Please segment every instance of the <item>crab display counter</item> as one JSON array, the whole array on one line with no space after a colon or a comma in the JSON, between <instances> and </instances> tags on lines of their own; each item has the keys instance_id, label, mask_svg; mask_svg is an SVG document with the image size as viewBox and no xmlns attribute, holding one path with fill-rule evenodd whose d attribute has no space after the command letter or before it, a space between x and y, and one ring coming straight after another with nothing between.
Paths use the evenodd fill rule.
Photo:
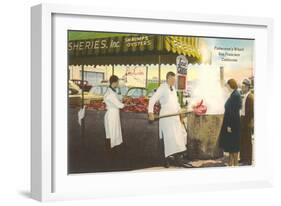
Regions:
<instances>
[{"instance_id":1,"label":"crab display counter","mask_svg":"<svg viewBox=\"0 0 281 206\"><path fill-rule=\"evenodd\" d=\"M118 146L114 149L110 150L106 149L106 143L104 123L104 116L106 111L100 110L87 109L85 118L84 119L84 129L79 125L77 119L77 114L80 108L69 108L68 115L68 152L69 156L68 160L68 169L69 173L96 172L107 171L139 169L144 168L162 165L163 155L163 142L159 140L158 131L158 123L149 123L146 113L124 112L120 112L123 141L122 146ZM112 157L116 154L116 158Z\"/></svg>"},{"instance_id":2,"label":"crab display counter","mask_svg":"<svg viewBox=\"0 0 281 206\"><path fill-rule=\"evenodd\" d=\"M164 156L163 140L159 140L159 125L157 120L152 123L148 121L147 112L143 106L137 107L138 102L134 100L134 105L130 108L124 108L120 113L123 141L122 146L111 149L107 149L106 144L104 122L105 108L102 103L97 103L88 106L85 113L84 124L79 125L77 115L80 107L70 107L68 111L68 169L69 173L74 173L130 170L158 166L162 165ZM188 149L187 150L187 157L192 160L201 159L215 159L223 156L222 152L217 145L220 128L222 123L223 115L205 115L199 116L193 113L189 113L185 119L187 134ZM159 111L159 108L155 107L155 112Z\"/></svg>"}]
</instances>

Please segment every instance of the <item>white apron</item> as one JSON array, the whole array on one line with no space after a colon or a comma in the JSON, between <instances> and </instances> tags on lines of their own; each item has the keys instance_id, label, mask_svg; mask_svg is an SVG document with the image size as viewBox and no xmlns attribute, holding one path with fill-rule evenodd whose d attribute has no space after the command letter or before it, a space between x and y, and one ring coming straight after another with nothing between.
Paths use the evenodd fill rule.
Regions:
<instances>
[{"instance_id":1,"label":"white apron","mask_svg":"<svg viewBox=\"0 0 281 206\"><path fill-rule=\"evenodd\" d=\"M173 116L171 117L161 118L159 121L159 137L164 139L164 144L165 158L173 154L185 151L186 149L187 138L187 134L181 121L179 116ZM173 86L173 91L171 91L168 84L164 83L159 87L154 95L150 98L149 105L149 112L153 112L153 108L155 103L159 100L161 105L160 116L168 114L171 114L180 112L180 106L178 102L177 94L175 89Z\"/></svg>"},{"instance_id":2,"label":"white apron","mask_svg":"<svg viewBox=\"0 0 281 206\"><path fill-rule=\"evenodd\" d=\"M120 115L119 109L123 108L124 104L119 101L118 96L111 88L108 88L104 96L104 103L105 101L107 111L104 118L105 131L107 140L108 139L110 139L111 148L121 144L123 142L122 137Z\"/></svg>"}]
</instances>

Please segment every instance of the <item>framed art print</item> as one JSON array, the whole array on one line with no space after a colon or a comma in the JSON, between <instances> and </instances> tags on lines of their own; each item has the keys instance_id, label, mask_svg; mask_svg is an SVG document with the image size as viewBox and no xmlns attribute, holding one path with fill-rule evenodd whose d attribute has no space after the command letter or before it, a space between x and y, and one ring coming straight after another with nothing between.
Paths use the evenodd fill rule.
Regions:
<instances>
[{"instance_id":1,"label":"framed art print","mask_svg":"<svg viewBox=\"0 0 281 206\"><path fill-rule=\"evenodd\" d=\"M134 11L125 11L95 8L48 4L35 6L31 9L32 71L32 111L31 192L33 198L42 201L120 196L125 195L173 192L182 192L236 189L248 187L265 187L272 186L272 145L273 137L266 112L269 101L263 95L271 84L269 79L273 75L272 62L272 20L265 18L198 15L173 12L168 16L160 12Z\"/></svg>"}]
</instances>

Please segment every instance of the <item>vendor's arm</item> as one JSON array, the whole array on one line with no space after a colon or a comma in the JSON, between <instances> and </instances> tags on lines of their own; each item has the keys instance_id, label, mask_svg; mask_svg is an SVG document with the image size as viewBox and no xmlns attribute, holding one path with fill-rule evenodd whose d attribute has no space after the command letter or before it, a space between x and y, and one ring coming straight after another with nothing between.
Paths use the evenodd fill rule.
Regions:
<instances>
[{"instance_id":1,"label":"vendor's arm","mask_svg":"<svg viewBox=\"0 0 281 206\"><path fill-rule=\"evenodd\" d=\"M150 97L148 108L148 117L150 121L153 121L154 119L154 113L153 115L154 110L154 106L157 101L159 101L159 100L161 97L163 92L162 90L162 86L160 86L151 98Z\"/></svg>"},{"instance_id":2,"label":"vendor's arm","mask_svg":"<svg viewBox=\"0 0 281 206\"><path fill-rule=\"evenodd\" d=\"M120 101L115 95L109 95L108 97L107 95L107 99L106 97L107 101L108 101L117 108L121 109L124 108L125 105L121 102Z\"/></svg>"},{"instance_id":3,"label":"vendor's arm","mask_svg":"<svg viewBox=\"0 0 281 206\"><path fill-rule=\"evenodd\" d=\"M153 113L154 109L154 106L157 101L159 101L159 100L161 97L163 92L162 92L163 90L161 85L149 100L148 111L148 113Z\"/></svg>"}]
</instances>

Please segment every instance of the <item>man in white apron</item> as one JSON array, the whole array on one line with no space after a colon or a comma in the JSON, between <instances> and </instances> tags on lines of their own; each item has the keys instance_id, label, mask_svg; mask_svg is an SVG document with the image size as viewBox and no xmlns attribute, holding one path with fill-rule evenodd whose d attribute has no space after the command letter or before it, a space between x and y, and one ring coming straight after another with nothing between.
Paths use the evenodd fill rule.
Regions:
<instances>
[{"instance_id":1,"label":"man in white apron","mask_svg":"<svg viewBox=\"0 0 281 206\"><path fill-rule=\"evenodd\" d=\"M120 114L119 109L122 109L125 105L119 100L118 95L116 92L116 88L118 87L119 81L118 77L114 75L113 74L110 78L110 85L106 92L104 96L104 101L106 105L106 109L107 109L104 119L106 138L110 140L110 148L112 148L119 145L123 142L122 135L120 118Z\"/></svg>"},{"instance_id":2,"label":"man in white apron","mask_svg":"<svg viewBox=\"0 0 281 206\"><path fill-rule=\"evenodd\" d=\"M173 116L159 119L159 135L160 139L164 138L164 149L166 161L165 162L165 167L169 167L169 163L170 157L174 157L177 166L186 167L190 167L190 165L184 163L182 154L186 149L187 138L187 134L182 123L182 121L179 115ZM154 116L153 109L156 102L159 101L161 105L160 116L170 114L179 113L181 108L178 102L177 94L174 86L176 81L175 77L175 73L169 71L166 76L166 82L160 85L160 86L154 94L150 99L148 108L149 118L150 122L154 120Z\"/></svg>"}]
</instances>

